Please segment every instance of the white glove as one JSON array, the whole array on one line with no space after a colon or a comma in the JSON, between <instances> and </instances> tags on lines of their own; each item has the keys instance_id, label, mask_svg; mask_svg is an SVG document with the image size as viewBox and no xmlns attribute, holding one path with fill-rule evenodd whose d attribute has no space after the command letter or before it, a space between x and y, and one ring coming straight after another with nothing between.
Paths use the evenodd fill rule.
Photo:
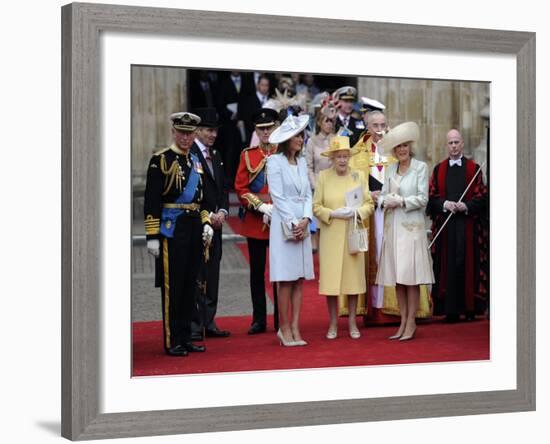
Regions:
<instances>
[{"instance_id":1,"label":"white glove","mask_svg":"<svg viewBox=\"0 0 550 444\"><path fill-rule=\"evenodd\" d=\"M458 205L454 202L453 202L446 200L443 205L443 207L444 209L453 213L455 213L457 210L456 205Z\"/></svg>"},{"instance_id":2,"label":"white glove","mask_svg":"<svg viewBox=\"0 0 550 444\"><path fill-rule=\"evenodd\" d=\"M267 204L263 203L258 207L258 211L270 217L272 216L272 212L273 206L272 204Z\"/></svg>"},{"instance_id":3,"label":"white glove","mask_svg":"<svg viewBox=\"0 0 550 444\"><path fill-rule=\"evenodd\" d=\"M213 228L209 225L205 224L203 228L203 236L202 236L204 244L210 244L212 240L214 232Z\"/></svg>"},{"instance_id":4,"label":"white glove","mask_svg":"<svg viewBox=\"0 0 550 444\"><path fill-rule=\"evenodd\" d=\"M390 194L384 198L384 206L387 208L395 208L400 207L403 205L404 199L402 196L395 194Z\"/></svg>"},{"instance_id":5,"label":"white glove","mask_svg":"<svg viewBox=\"0 0 550 444\"><path fill-rule=\"evenodd\" d=\"M269 226L270 224L271 219L267 214L263 214L262 219L263 219L263 223Z\"/></svg>"},{"instance_id":6,"label":"white glove","mask_svg":"<svg viewBox=\"0 0 550 444\"><path fill-rule=\"evenodd\" d=\"M159 256L160 252L160 241L157 239L151 239L147 241L147 248L149 253L155 257L155 258Z\"/></svg>"},{"instance_id":7,"label":"white glove","mask_svg":"<svg viewBox=\"0 0 550 444\"><path fill-rule=\"evenodd\" d=\"M464 202L458 202L456 205L456 211L463 212L468 212L468 208Z\"/></svg>"},{"instance_id":8,"label":"white glove","mask_svg":"<svg viewBox=\"0 0 550 444\"><path fill-rule=\"evenodd\" d=\"M339 219L343 219L345 220L350 219L354 216L355 210L352 208L347 207L343 207L332 211L330 214L331 219L332 218Z\"/></svg>"}]
</instances>

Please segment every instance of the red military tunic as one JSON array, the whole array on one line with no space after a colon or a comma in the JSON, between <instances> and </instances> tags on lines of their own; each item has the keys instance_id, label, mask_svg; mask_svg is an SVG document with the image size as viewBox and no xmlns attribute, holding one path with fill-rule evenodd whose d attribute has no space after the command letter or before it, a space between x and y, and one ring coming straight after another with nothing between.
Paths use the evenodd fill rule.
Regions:
<instances>
[{"instance_id":1,"label":"red military tunic","mask_svg":"<svg viewBox=\"0 0 550 444\"><path fill-rule=\"evenodd\" d=\"M276 145L270 145L267 154L260 146L246 148L242 151L238 168L235 180L235 190L242 204L246 210L240 232L243 236L256 239L269 239L269 228L263 221L263 214L257 210L260 205L264 203L271 203L267 182L267 175L265 169L267 158L276 151Z\"/></svg>"}]
</instances>

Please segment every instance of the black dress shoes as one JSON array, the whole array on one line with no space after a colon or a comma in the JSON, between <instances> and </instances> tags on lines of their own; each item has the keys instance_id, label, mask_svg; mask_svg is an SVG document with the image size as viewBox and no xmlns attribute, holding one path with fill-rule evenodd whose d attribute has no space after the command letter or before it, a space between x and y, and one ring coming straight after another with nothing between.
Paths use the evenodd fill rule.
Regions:
<instances>
[{"instance_id":1,"label":"black dress shoes","mask_svg":"<svg viewBox=\"0 0 550 444\"><path fill-rule=\"evenodd\" d=\"M458 314L447 314L444 320L445 323L457 323L460 319Z\"/></svg>"},{"instance_id":2,"label":"black dress shoes","mask_svg":"<svg viewBox=\"0 0 550 444\"><path fill-rule=\"evenodd\" d=\"M187 342L189 343L184 343L182 347L184 347L187 352L205 352L206 350L206 346L196 345L191 342Z\"/></svg>"},{"instance_id":3,"label":"black dress shoes","mask_svg":"<svg viewBox=\"0 0 550 444\"><path fill-rule=\"evenodd\" d=\"M217 328L213 329L207 329L206 332L206 337L215 338L224 338L230 336L230 332L229 331L221 330Z\"/></svg>"},{"instance_id":4,"label":"black dress shoes","mask_svg":"<svg viewBox=\"0 0 550 444\"><path fill-rule=\"evenodd\" d=\"M171 356L187 356L188 354L188 350L182 345L178 345L167 349L166 353Z\"/></svg>"},{"instance_id":5,"label":"black dress shoes","mask_svg":"<svg viewBox=\"0 0 550 444\"><path fill-rule=\"evenodd\" d=\"M264 333L266 330L266 325L255 322L251 325L251 326L248 331L248 334L251 335L255 334Z\"/></svg>"}]
</instances>

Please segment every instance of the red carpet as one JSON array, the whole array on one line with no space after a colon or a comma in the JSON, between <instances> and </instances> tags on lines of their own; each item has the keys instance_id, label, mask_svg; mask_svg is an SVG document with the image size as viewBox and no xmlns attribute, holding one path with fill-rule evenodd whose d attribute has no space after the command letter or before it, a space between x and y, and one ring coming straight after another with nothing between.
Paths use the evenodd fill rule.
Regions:
<instances>
[{"instance_id":1,"label":"red carpet","mask_svg":"<svg viewBox=\"0 0 550 444\"><path fill-rule=\"evenodd\" d=\"M268 333L251 336L247 335L251 315L216 318L219 328L231 331L231 337L222 339L216 338L206 340L207 353L193 353L184 358L167 356L162 348L162 321L133 323L133 376L142 376L230 372L374 365L480 360L490 359L489 342L489 321L484 319L468 323L445 324L439 320L419 323L414 340L402 342L386 339L396 331L396 326L361 328L362 337L356 341L348 337L347 318L340 318L339 337L335 340L326 340L325 335L329 324L325 298L317 294L317 281L304 281L304 294L301 319L302 335L309 345L302 347L281 347L273 329L272 317L268 318L269 328ZM238 243L243 255L248 259L246 243ZM315 260L315 269L318 277L318 264ZM270 287L267 291L272 298Z\"/></svg>"},{"instance_id":2,"label":"red carpet","mask_svg":"<svg viewBox=\"0 0 550 444\"><path fill-rule=\"evenodd\" d=\"M302 347L280 347L274 332L251 336L245 334L250 320L246 317L223 318L218 322L219 328L231 330L232 336L226 339L206 339L207 352L191 354L185 358L176 358L165 355L163 351L161 322L141 322L133 324L134 369L133 376L209 373L287 369L294 369L351 366L482 360L489 360L489 321L483 320L470 323L446 324L435 322L419 325L414 340L403 342L387 340L388 336L394 333L395 327L361 328L362 336L359 340L351 340L347 334L346 319L340 319L339 338L331 341L324 338L327 321L321 316L309 320L304 312L302 332L309 345Z\"/></svg>"}]
</instances>

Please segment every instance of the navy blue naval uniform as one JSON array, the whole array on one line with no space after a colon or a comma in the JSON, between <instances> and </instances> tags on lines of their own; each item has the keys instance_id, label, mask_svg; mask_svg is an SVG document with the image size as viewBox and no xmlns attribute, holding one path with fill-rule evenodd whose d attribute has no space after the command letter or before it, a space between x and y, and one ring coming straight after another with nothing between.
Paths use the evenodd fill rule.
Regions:
<instances>
[{"instance_id":1,"label":"navy blue naval uniform","mask_svg":"<svg viewBox=\"0 0 550 444\"><path fill-rule=\"evenodd\" d=\"M156 261L155 272L155 286L161 288L164 343L165 351L191 342L191 325L194 303L194 294L203 254L202 230L204 224L210 224L209 217L203 202L203 168L197 157L190 152L186 154L174 144L155 153L152 157L148 167L144 206L146 236L147 240L156 239L160 240L160 254Z\"/></svg>"}]
</instances>

